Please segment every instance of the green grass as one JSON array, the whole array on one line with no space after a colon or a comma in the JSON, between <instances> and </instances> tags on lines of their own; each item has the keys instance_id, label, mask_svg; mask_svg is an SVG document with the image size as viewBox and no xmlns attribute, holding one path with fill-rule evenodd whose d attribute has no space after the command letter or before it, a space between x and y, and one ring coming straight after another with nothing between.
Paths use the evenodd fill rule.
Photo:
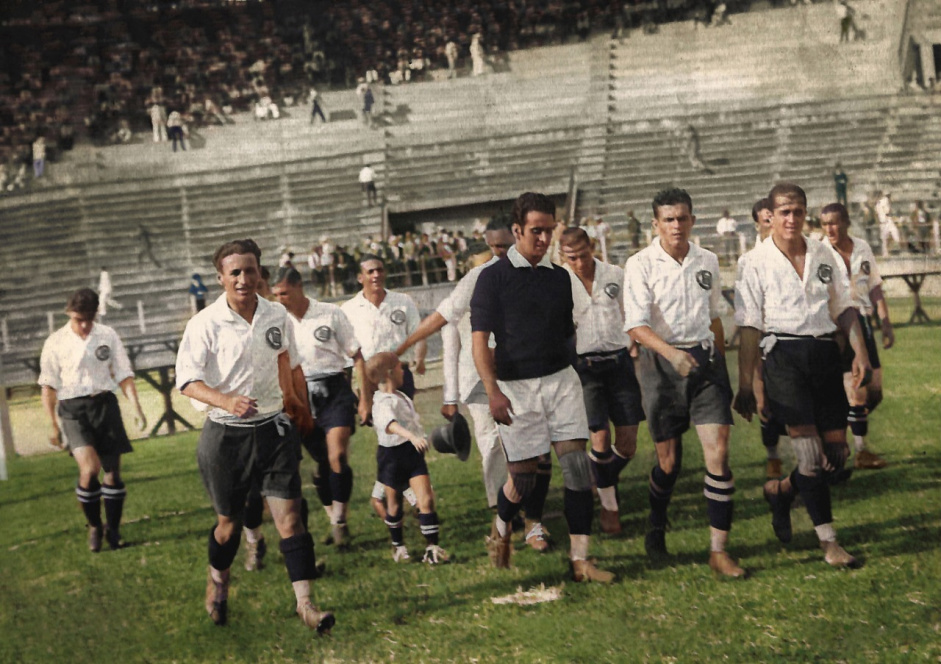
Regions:
<instances>
[{"instance_id":1,"label":"green grass","mask_svg":"<svg viewBox=\"0 0 941 664\"><path fill-rule=\"evenodd\" d=\"M317 553L327 561L328 575L314 585L318 603L335 611L339 620L330 638L315 638L294 615L291 589L275 546L263 571L247 574L236 558L228 628L213 627L202 607L206 562L206 537L214 518L195 465L196 433L139 441L124 465L129 494L123 535L133 546L118 552L87 553L82 517L74 499L75 465L65 453L10 459L10 481L0 484L0 662L371 662L375 661L668 662L941 662L941 453L938 449L941 414L937 326L899 329L897 348L885 353L887 398L871 420L871 445L892 463L886 470L857 472L849 483L834 490L834 511L841 542L866 563L860 571L836 571L824 564L809 520L802 508L794 512L795 540L785 548L776 541L761 493L764 465L757 425L739 422L733 431L732 464L738 489L731 550L752 574L745 582L717 582L707 567L708 530L702 488L702 455L694 435L687 435L683 474L675 491L667 542L675 562L659 570L648 566L643 550L647 474L654 460L649 437L643 431L637 456L621 477L623 536L593 538L592 553L619 578L609 587L568 581L561 481L557 463L547 507L547 523L558 544L554 552L541 556L518 546L511 571L491 570L482 545L489 523L476 451L466 463L430 452L429 465L442 521L442 545L454 555L454 565L392 564L386 527L372 515L366 499L375 475L375 435L370 429L357 432L351 456L356 478L350 521L354 548L343 555L318 544ZM489 598L540 585L564 585L562 600L527 607L494 605ZM418 403L427 429L440 423L438 389L420 393ZM406 540L416 560L423 547L416 519L406 519ZM325 534L327 522L319 509L311 516L316 538ZM263 525L270 545L278 541L272 523ZM317 502L308 480L304 494Z\"/></svg>"}]
</instances>

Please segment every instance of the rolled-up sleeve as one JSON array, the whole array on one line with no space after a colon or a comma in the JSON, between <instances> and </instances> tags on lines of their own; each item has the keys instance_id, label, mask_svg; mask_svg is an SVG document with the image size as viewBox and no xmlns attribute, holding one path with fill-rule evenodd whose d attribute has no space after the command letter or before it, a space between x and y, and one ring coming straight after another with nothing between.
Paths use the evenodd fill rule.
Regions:
<instances>
[{"instance_id":1,"label":"rolled-up sleeve","mask_svg":"<svg viewBox=\"0 0 941 664\"><path fill-rule=\"evenodd\" d=\"M126 378L134 376L134 371L124 345L119 336L116 333L112 342L114 350L113 356L112 369L113 376L115 381L120 384Z\"/></svg>"},{"instance_id":2,"label":"rolled-up sleeve","mask_svg":"<svg viewBox=\"0 0 941 664\"><path fill-rule=\"evenodd\" d=\"M625 320L624 331L628 332L632 329L644 326L651 326L650 317L652 299L650 291L645 282L644 266L640 257L633 257L625 264L623 295Z\"/></svg>"},{"instance_id":3,"label":"rolled-up sleeve","mask_svg":"<svg viewBox=\"0 0 941 664\"><path fill-rule=\"evenodd\" d=\"M195 319L191 319L185 329L177 355L175 370L176 378L176 388L182 392L186 385L192 382L206 380L206 366L209 353L208 337L204 328L195 323Z\"/></svg>"},{"instance_id":4,"label":"rolled-up sleeve","mask_svg":"<svg viewBox=\"0 0 941 664\"><path fill-rule=\"evenodd\" d=\"M764 299L758 272L755 265L755 261L748 261L742 271L742 277L736 284L736 301L741 303L741 315L736 311L736 322L742 327L750 327L764 332L764 320L763 309Z\"/></svg>"},{"instance_id":5,"label":"rolled-up sleeve","mask_svg":"<svg viewBox=\"0 0 941 664\"><path fill-rule=\"evenodd\" d=\"M373 422L374 427L377 432L386 433L388 427L392 422L397 420L392 401L389 399L378 399L374 401L372 412Z\"/></svg>"},{"instance_id":6,"label":"rolled-up sleeve","mask_svg":"<svg viewBox=\"0 0 941 664\"><path fill-rule=\"evenodd\" d=\"M51 347L48 339L43 347L40 359L40 374L37 382L41 386L46 386L58 391L61 386L61 374L58 359Z\"/></svg>"},{"instance_id":7,"label":"rolled-up sleeve","mask_svg":"<svg viewBox=\"0 0 941 664\"><path fill-rule=\"evenodd\" d=\"M839 270L840 276L839 278L832 279L828 287L829 293L829 311L831 319L835 321L845 310L854 307L851 290L849 286L848 280L843 270Z\"/></svg>"}]
</instances>

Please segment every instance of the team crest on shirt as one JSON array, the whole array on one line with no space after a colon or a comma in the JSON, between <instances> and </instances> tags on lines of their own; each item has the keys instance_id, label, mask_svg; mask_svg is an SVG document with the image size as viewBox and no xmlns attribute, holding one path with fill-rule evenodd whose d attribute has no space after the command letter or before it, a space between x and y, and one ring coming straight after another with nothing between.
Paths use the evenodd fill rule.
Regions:
<instances>
[{"instance_id":1,"label":"team crest on shirt","mask_svg":"<svg viewBox=\"0 0 941 664\"><path fill-rule=\"evenodd\" d=\"M392 312L390 316L390 320L396 325L400 325L406 322L407 317L405 311L397 309Z\"/></svg>"},{"instance_id":2,"label":"team crest on shirt","mask_svg":"<svg viewBox=\"0 0 941 664\"><path fill-rule=\"evenodd\" d=\"M316 329L313 334L316 340L324 343L328 342L331 338L333 333L330 327L324 325L317 328Z\"/></svg>"},{"instance_id":3,"label":"team crest on shirt","mask_svg":"<svg viewBox=\"0 0 941 664\"><path fill-rule=\"evenodd\" d=\"M111 350L110 346L106 345L101 345L96 348L95 353L95 357L99 360L103 362L109 360L111 357Z\"/></svg>"},{"instance_id":4,"label":"team crest on shirt","mask_svg":"<svg viewBox=\"0 0 941 664\"><path fill-rule=\"evenodd\" d=\"M820 281L825 284L829 284L832 280L833 272L832 267L828 264L819 264L817 271L817 276Z\"/></svg>"},{"instance_id":5,"label":"team crest on shirt","mask_svg":"<svg viewBox=\"0 0 941 664\"><path fill-rule=\"evenodd\" d=\"M605 285L604 290L605 294L612 299L616 299L620 293L620 285L612 282Z\"/></svg>"},{"instance_id":6,"label":"team crest on shirt","mask_svg":"<svg viewBox=\"0 0 941 664\"><path fill-rule=\"evenodd\" d=\"M711 272L707 270L700 270L696 275L696 280L698 284L702 289L707 290L711 290L713 281L713 276Z\"/></svg>"},{"instance_id":7,"label":"team crest on shirt","mask_svg":"<svg viewBox=\"0 0 941 664\"><path fill-rule=\"evenodd\" d=\"M280 328L276 327L271 327L266 332L265 337L267 342L270 347L276 350L280 350L282 346L282 333Z\"/></svg>"},{"instance_id":8,"label":"team crest on shirt","mask_svg":"<svg viewBox=\"0 0 941 664\"><path fill-rule=\"evenodd\" d=\"M869 261L862 261L860 268L861 272L865 275L870 275L871 271L871 266Z\"/></svg>"}]
</instances>

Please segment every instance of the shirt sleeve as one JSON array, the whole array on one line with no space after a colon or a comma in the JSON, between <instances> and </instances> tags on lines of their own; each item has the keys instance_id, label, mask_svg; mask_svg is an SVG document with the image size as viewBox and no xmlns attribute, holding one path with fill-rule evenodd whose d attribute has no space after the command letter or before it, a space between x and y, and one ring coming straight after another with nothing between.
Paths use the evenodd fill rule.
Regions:
<instances>
[{"instance_id":1,"label":"shirt sleeve","mask_svg":"<svg viewBox=\"0 0 941 664\"><path fill-rule=\"evenodd\" d=\"M442 328L441 333L443 344L443 372L444 380L442 400L444 404L456 404L459 400L459 360L461 344L459 332L456 325L449 323Z\"/></svg>"},{"instance_id":2,"label":"shirt sleeve","mask_svg":"<svg viewBox=\"0 0 941 664\"><path fill-rule=\"evenodd\" d=\"M374 400L372 411L373 423L377 434L386 434L387 426L398 419L395 412L393 400L386 398L378 398Z\"/></svg>"},{"instance_id":3,"label":"shirt sleeve","mask_svg":"<svg viewBox=\"0 0 941 664\"><path fill-rule=\"evenodd\" d=\"M449 296L442 301L438 306L437 311L447 322L456 324L469 310L472 297L474 290L472 281L476 281L465 276L465 278L461 279Z\"/></svg>"},{"instance_id":4,"label":"shirt sleeve","mask_svg":"<svg viewBox=\"0 0 941 664\"><path fill-rule=\"evenodd\" d=\"M484 331L493 332L495 326L498 303L493 296L492 276L496 272L491 267L482 271L478 279L470 303L472 332Z\"/></svg>"},{"instance_id":5,"label":"shirt sleeve","mask_svg":"<svg viewBox=\"0 0 941 664\"><path fill-rule=\"evenodd\" d=\"M51 338L44 343L40 359L40 373L37 383L42 386L46 386L58 391L61 387L61 373L58 359L50 344Z\"/></svg>"},{"instance_id":6,"label":"shirt sleeve","mask_svg":"<svg viewBox=\"0 0 941 664\"><path fill-rule=\"evenodd\" d=\"M297 346L295 335L295 327L289 319L289 314L285 311L282 324L284 343L279 354L284 352L288 353L290 367L292 370L301 364L301 356Z\"/></svg>"},{"instance_id":7,"label":"shirt sleeve","mask_svg":"<svg viewBox=\"0 0 941 664\"><path fill-rule=\"evenodd\" d=\"M643 262L641 256L634 256L628 260L625 266L623 294L625 319L624 330L628 332L634 328L651 325L650 320L652 297L649 289L645 282Z\"/></svg>"},{"instance_id":8,"label":"shirt sleeve","mask_svg":"<svg viewBox=\"0 0 941 664\"><path fill-rule=\"evenodd\" d=\"M871 247L867 245L865 254L865 258L869 263L870 267L869 282L869 287L870 291L878 286L882 285L883 280L873 253Z\"/></svg>"},{"instance_id":9,"label":"shirt sleeve","mask_svg":"<svg viewBox=\"0 0 941 664\"><path fill-rule=\"evenodd\" d=\"M736 284L737 299L740 296L742 309L740 317L736 315L736 323L741 319L740 327L750 327L764 332L764 297L758 272L756 266L757 260L750 260L744 264L742 278Z\"/></svg>"},{"instance_id":10,"label":"shirt sleeve","mask_svg":"<svg viewBox=\"0 0 941 664\"><path fill-rule=\"evenodd\" d=\"M341 308L337 308L335 319L335 328L337 332L338 340L345 353L350 357L354 356L361 348L361 345L356 337L355 332L348 318Z\"/></svg>"},{"instance_id":11,"label":"shirt sleeve","mask_svg":"<svg viewBox=\"0 0 941 664\"><path fill-rule=\"evenodd\" d=\"M709 313L710 321L714 320L719 317L727 311L726 303L722 294L722 287L721 276L719 268L718 259L715 255L708 256L707 267L710 271L712 275L712 287L709 293Z\"/></svg>"},{"instance_id":12,"label":"shirt sleeve","mask_svg":"<svg viewBox=\"0 0 941 664\"><path fill-rule=\"evenodd\" d=\"M845 310L854 307L851 291L845 270L838 269L843 266L836 266L833 270L833 274L839 274L838 278L831 279L829 286L828 284L829 296L828 306L831 319L835 321Z\"/></svg>"},{"instance_id":13,"label":"shirt sleeve","mask_svg":"<svg viewBox=\"0 0 941 664\"><path fill-rule=\"evenodd\" d=\"M207 331L199 322L198 318L193 318L187 324L178 350L175 369L177 390L182 391L188 383L198 381L205 381L205 371L209 353L209 344Z\"/></svg>"},{"instance_id":14,"label":"shirt sleeve","mask_svg":"<svg viewBox=\"0 0 941 664\"><path fill-rule=\"evenodd\" d=\"M113 336L112 346L114 350L112 357L111 367L114 380L119 384L127 378L134 376L134 371L124 345L119 336L115 333Z\"/></svg>"},{"instance_id":15,"label":"shirt sleeve","mask_svg":"<svg viewBox=\"0 0 941 664\"><path fill-rule=\"evenodd\" d=\"M735 325L739 327L744 326L744 304L742 299L742 295L744 268L747 260L744 254L737 261L733 300L734 304L733 316Z\"/></svg>"}]
</instances>

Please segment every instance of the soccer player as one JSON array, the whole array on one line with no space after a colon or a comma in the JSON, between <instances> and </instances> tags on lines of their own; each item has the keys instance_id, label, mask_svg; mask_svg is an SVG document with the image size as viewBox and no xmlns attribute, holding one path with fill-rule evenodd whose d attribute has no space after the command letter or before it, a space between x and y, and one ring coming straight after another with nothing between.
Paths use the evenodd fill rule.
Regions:
<instances>
[{"instance_id":1,"label":"soccer player","mask_svg":"<svg viewBox=\"0 0 941 664\"><path fill-rule=\"evenodd\" d=\"M441 412L449 421L458 410L458 400L466 404L474 424L476 442L482 458L483 478L489 508L496 510L499 491L507 480L506 460L496 423L490 414L487 396L473 362L470 317L470 303L480 272L505 255L515 241L509 229L499 221L490 220L483 235L489 250L479 252L471 258L476 264L460 281L450 295L441 302L436 311L424 319L417 329L395 352L400 355L417 341L424 339L441 329L443 341L444 403ZM551 456L546 455L539 459L536 484L525 504L526 521L519 524L524 527L526 543L540 553L549 550L548 532L541 521L552 472Z\"/></svg>"},{"instance_id":2,"label":"soccer player","mask_svg":"<svg viewBox=\"0 0 941 664\"><path fill-rule=\"evenodd\" d=\"M137 426L144 431L146 419L141 408L134 381L134 373L121 339L112 328L95 321L99 306L99 297L92 289L82 288L73 293L65 307L70 322L49 336L41 352L39 384L42 388L42 403L52 425L50 444L56 447L67 445L79 468L79 477L75 492L87 521L89 549L95 553L100 552L103 536L112 550L122 548L120 525L127 491L121 477L121 455L132 451L114 391L119 386L135 408ZM103 528L101 516L102 498L104 502L106 524ZM98 480L102 469L104 484Z\"/></svg>"},{"instance_id":3,"label":"soccer player","mask_svg":"<svg viewBox=\"0 0 941 664\"><path fill-rule=\"evenodd\" d=\"M640 391L629 349L633 343L624 329L623 299L620 295L624 278L622 269L593 257L591 240L583 228L567 228L560 237L560 249L570 275L577 337L576 349L578 357L575 366L582 385L591 439L590 461L601 505L600 520L602 531L611 534L621 533L617 493L619 475L635 454L639 421L644 419ZM614 445L612 450L609 423L614 425Z\"/></svg>"},{"instance_id":4,"label":"soccer player","mask_svg":"<svg viewBox=\"0 0 941 664\"><path fill-rule=\"evenodd\" d=\"M348 452L351 435L354 431L357 402L345 370L346 361L351 358L362 376L364 369L362 355L352 327L342 310L336 305L317 301L304 295L302 276L295 268L281 268L275 278L271 293L288 310L306 383L311 414L314 419L314 428L310 435L302 437L301 441L318 465L315 486L330 521L333 541L340 548L347 546L349 538L347 519L348 505L353 483L353 474L348 462Z\"/></svg>"},{"instance_id":5,"label":"soccer player","mask_svg":"<svg viewBox=\"0 0 941 664\"><path fill-rule=\"evenodd\" d=\"M837 257L827 247L802 235L807 209L805 192L793 183L777 184L768 195L773 210L771 238L760 245L753 260L747 263L741 283L744 321L740 351L739 388L734 407L747 420L756 412L752 378L762 349L765 396L772 412L786 425L799 466L787 478L768 480L763 491L771 509L773 531L782 542L789 542L792 536L790 510L795 494L800 491L828 564L835 567L857 567L859 562L837 543L828 479L841 470L847 457L846 424L849 407L843 385L840 351L834 337L838 327L845 333L855 353L852 364L853 388L860 388L871 370L864 338Z\"/></svg>"},{"instance_id":6,"label":"soccer player","mask_svg":"<svg viewBox=\"0 0 941 664\"><path fill-rule=\"evenodd\" d=\"M589 461L585 449L589 432L581 385L572 365L575 334L571 282L567 272L553 265L546 254L555 224L555 204L543 194L523 193L514 203L511 228L516 242L504 258L480 272L471 302L472 345L475 365L488 397L491 415L498 424L507 458L508 479L498 495L498 507L488 544L495 567L510 567L512 523L523 501L537 485L539 459L554 449L563 471L565 515L571 537L570 557L574 581L612 582L614 574L597 569L588 557L593 504ZM495 348L490 348L491 333L495 339Z\"/></svg>"},{"instance_id":7,"label":"soccer player","mask_svg":"<svg viewBox=\"0 0 941 664\"><path fill-rule=\"evenodd\" d=\"M288 314L283 306L257 296L261 252L253 240L234 240L219 247L212 259L225 294L188 321L177 356L176 383L181 392L209 414L198 441L197 458L202 477L216 514L216 523L208 537L209 563L205 607L215 625L226 625L230 568L239 546L242 515L252 481L259 482L281 539L280 546L296 598L296 610L304 624L320 633L328 631L336 620L331 612L322 612L311 602L311 580L317 576L313 539L305 529L300 515L301 485L297 439L292 430L292 419L302 434L309 434L313 424L306 401L306 390Z\"/></svg>"},{"instance_id":8,"label":"soccer player","mask_svg":"<svg viewBox=\"0 0 941 664\"><path fill-rule=\"evenodd\" d=\"M873 311L877 312L881 325L883 348L888 349L894 345L894 333L881 285L882 281L874 255L868 243L863 239L849 236L850 220L846 208L838 202L824 207L821 212L821 223L831 248L843 262L850 284L850 292L858 312L858 321L865 340L872 369L872 379L866 387L854 388L853 384L851 351L844 355L844 385L849 403L849 424L854 440L855 454L854 465L856 469L880 469L887 465L884 459L866 448L866 436L868 432L868 416L882 400L883 375L870 319Z\"/></svg>"},{"instance_id":9,"label":"soccer player","mask_svg":"<svg viewBox=\"0 0 941 664\"><path fill-rule=\"evenodd\" d=\"M779 437L786 435L786 427L778 421L770 411L765 401L760 364L755 370L753 381L757 412L759 417L762 442L766 450L766 479L780 478L782 472L782 464L778 449ZM762 198L753 205L752 217L756 227L756 245L753 250L742 255L739 259L737 265L734 301L734 322L739 329L744 323L744 305L741 298L742 276L748 261L754 257L757 247L770 236L772 212L770 203L767 198Z\"/></svg>"},{"instance_id":10,"label":"soccer player","mask_svg":"<svg viewBox=\"0 0 941 664\"><path fill-rule=\"evenodd\" d=\"M351 323L360 346L364 362L377 353L394 351L418 326L421 320L417 306L412 298L406 294L385 289L386 272L383 260L374 254L364 254L360 260L360 271L357 278L363 289L340 307ZM370 383L368 375L360 373L361 384L358 411L362 423L367 424L371 421L372 399L378 386ZM376 481L371 497L373 509L383 520L388 515L383 504L385 493L381 483ZM414 377L408 365L409 358L407 354L403 361L404 380L401 391L411 399L415 395ZM426 343L422 341L416 344L414 352L416 372L422 376L425 372Z\"/></svg>"},{"instance_id":11,"label":"soccer player","mask_svg":"<svg viewBox=\"0 0 941 664\"><path fill-rule=\"evenodd\" d=\"M732 524L734 484L728 453L731 416L731 390L725 362L724 333L720 317L721 291L718 257L689 240L696 220L690 195L680 188L658 192L652 203L657 240L627 260L624 279L625 329L639 345L638 375L648 427L656 449L657 460L649 479L650 527L645 539L645 550L655 562L668 556L665 541L667 511L682 462L682 437L692 422L702 445L706 470L704 488L710 525L710 567L718 576L743 577L746 573L725 550Z\"/></svg>"}]
</instances>

